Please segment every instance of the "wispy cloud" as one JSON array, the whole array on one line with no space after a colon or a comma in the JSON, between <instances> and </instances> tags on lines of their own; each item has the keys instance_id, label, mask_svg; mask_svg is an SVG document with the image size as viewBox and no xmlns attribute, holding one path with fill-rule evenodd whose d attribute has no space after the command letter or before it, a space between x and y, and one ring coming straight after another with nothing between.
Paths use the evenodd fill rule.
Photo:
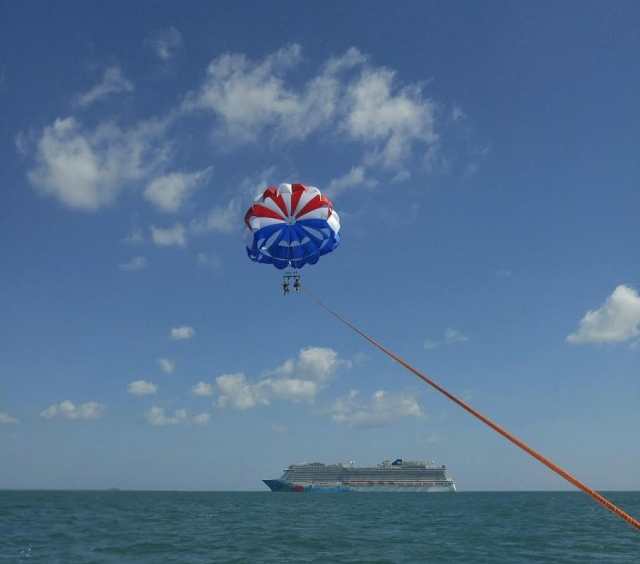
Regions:
<instances>
[{"instance_id":1,"label":"wispy cloud","mask_svg":"<svg viewBox=\"0 0 640 564\"><path fill-rule=\"evenodd\" d=\"M76 419L81 420L98 419L104 416L107 407L97 402L89 402L76 406L71 400L65 400L58 404L53 405L40 413L40 416L46 419L51 419L55 417L61 417L67 419Z\"/></svg>"},{"instance_id":2,"label":"wispy cloud","mask_svg":"<svg viewBox=\"0 0 640 564\"><path fill-rule=\"evenodd\" d=\"M374 179L366 178L364 166L353 166L349 172L342 176L330 181L324 192L328 196L332 198L340 193L353 188L360 187L372 188L378 184L378 181Z\"/></svg>"},{"instance_id":3,"label":"wispy cloud","mask_svg":"<svg viewBox=\"0 0 640 564\"><path fill-rule=\"evenodd\" d=\"M444 344L451 344L459 342L464 342L468 340L468 337L459 331L455 329L451 328L446 328L444 336Z\"/></svg>"},{"instance_id":4,"label":"wispy cloud","mask_svg":"<svg viewBox=\"0 0 640 564\"><path fill-rule=\"evenodd\" d=\"M131 92L134 90L133 84L123 76L119 67L111 67L105 71L101 82L96 85L89 91L78 96L77 101L78 105L85 108L96 102L110 97L116 94Z\"/></svg>"},{"instance_id":5,"label":"wispy cloud","mask_svg":"<svg viewBox=\"0 0 640 564\"><path fill-rule=\"evenodd\" d=\"M145 239L141 229L139 228L135 228L127 235L121 240L124 243L134 245L138 245L144 243Z\"/></svg>"},{"instance_id":6,"label":"wispy cloud","mask_svg":"<svg viewBox=\"0 0 640 564\"><path fill-rule=\"evenodd\" d=\"M213 253L198 253L198 263L203 266L214 269L218 269L222 267L222 262L217 254Z\"/></svg>"},{"instance_id":7,"label":"wispy cloud","mask_svg":"<svg viewBox=\"0 0 640 564\"><path fill-rule=\"evenodd\" d=\"M424 341L424 348L428 350L433 350L439 348L440 346L444 346L462 342L468 341L468 337L460 331L450 327L444 331L443 338L440 340L436 341L428 339Z\"/></svg>"},{"instance_id":8,"label":"wispy cloud","mask_svg":"<svg viewBox=\"0 0 640 564\"><path fill-rule=\"evenodd\" d=\"M153 51L164 64L174 58L177 54L183 50L183 38L179 31L172 26L164 30L157 30L149 34L144 41L145 46L153 50Z\"/></svg>"},{"instance_id":9,"label":"wispy cloud","mask_svg":"<svg viewBox=\"0 0 640 564\"><path fill-rule=\"evenodd\" d=\"M118 268L123 271L133 271L141 269L145 267L147 263L147 259L143 256L138 256L127 262L119 264Z\"/></svg>"},{"instance_id":10,"label":"wispy cloud","mask_svg":"<svg viewBox=\"0 0 640 564\"><path fill-rule=\"evenodd\" d=\"M622 342L631 339L640 335L640 297L635 289L625 285L619 285L600 308L588 311L581 320L577 331L568 335L566 341L576 344L592 343L596 344Z\"/></svg>"}]
</instances>

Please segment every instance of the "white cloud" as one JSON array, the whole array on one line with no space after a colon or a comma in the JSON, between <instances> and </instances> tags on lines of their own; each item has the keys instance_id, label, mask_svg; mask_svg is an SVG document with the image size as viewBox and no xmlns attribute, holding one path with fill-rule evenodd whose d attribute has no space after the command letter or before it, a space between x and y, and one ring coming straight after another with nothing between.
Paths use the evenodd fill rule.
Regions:
<instances>
[{"instance_id":1,"label":"white cloud","mask_svg":"<svg viewBox=\"0 0 640 564\"><path fill-rule=\"evenodd\" d=\"M258 381L249 381L244 374L224 375L216 379L217 386L220 396L216 404L220 407L230 406L239 409L246 409L260 405L268 405L274 400L313 403L317 395L327 384L340 366L350 367L352 362L339 359L337 353L330 348L316 347L301 348L298 358L287 359L281 366L270 372L268 377ZM207 384L204 390L210 391Z\"/></svg>"},{"instance_id":2,"label":"white cloud","mask_svg":"<svg viewBox=\"0 0 640 564\"><path fill-rule=\"evenodd\" d=\"M240 198L234 198L226 206L217 205L212 208L204 219L193 220L191 224L191 230L196 234L201 234L211 232L228 233L238 228L242 223L242 219L240 209Z\"/></svg>"},{"instance_id":3,"label":"white cloud","mask_svg":"<svg viewBox=\"0 0 640 564\"><path fill-rule=\"evenodd\" d=\"M277 380L266 380L262 382L269 387L276 398L297 402L302 401L312 403L319 389L318 383L309 380L291 379L281 379Z\"/></svg>"},{"instance_id":4,"label":"white cloud","mask_svg":"<svg viewBox=\"0 0 640 564\"><path fill-rule=\"evenodd\" d=\"M15 424L19 423L18 419L11 416L7 413L0 412L0 423Z\"/></svg>"},{"instance_id":5,"label":"white cloud","mask_svg":"<svg viewBox=\"0 0 640 564\"><path fill-rule=\"evenodd\" d=\"M244 55L226 54L212 61L207 70L207 78L199 91L190 93L183 105L183 111L205 110L213 112L219 117L221 123L217 130L218 135L224 135L227 140L239 143L254 142L264 130L270 129L277 139L305 139L310 133L327 124L336 111L341 87L336 75L346 69L362 63L365 59L357 50L351 49L342 57L329 60L318 74L297 90L286 85L284 75L302 60L300 45L294 44L284 47L259 63L250 62Z\"/></svg>"},{"instance_id":6,"label":"white cloud","mask_svg":"<svg viewBox=\"0 0 640 564\"><path fill-rule=\"evenodd\" d=\"M566 337L568 342L579 344L586 343L601 343L622 342L640 335L640 297L634 288L623 285L619 285L600 308L594 311L588 311L581 320L579 329Z\"/></svg>"},{"instance_id":7,"label":"white cloud","mask_svg":"<svg viewBox=\"0 0 640 564\"><path fill-rule=\"evenodd\" d=\"M440 441L444 440L444 437L440 434L436 432L432 432L434 433L431 433L427 440L428 440L429 443L441 442Z\"/></svg>"},{"instance_id":8,"label":"white cloud","mask_svg":"<svg viewBox=\"0 0 640 564\"><path fill-rule=\"evenodd\" d=\"M125 186L143 178L163 160L165 148L158 140L164 128L163 124L151 121L142 123L130 130L123 130L113 123L103 123L92 132L85 131L74 117L59 118L51 125L44 128L36 144L35 167L27 172L27 177L32 186L45 195L53 197L71 208L89 211L94 211L102 207L112 205Z\"/></svg>"},{"instance_id":9,"label":"white cloud","mask_svg":"<svg viewBox=\"0 0 640 564\"><path fill-rule=\"evenodd\" d=\"M374 148L369 157L370 162L377 162L386 167L398 167L401 162L412 155L414 144L421 144L425 151L439 139L435 131L435 105L431 100L423 98L421 88L416 85L411 85L398 90L394 84L394 72L388 69L379 68L364 70L358 79L348 85L346 98L348 109L342 124L343 129L354 139L373 144Z\"/></svg>"},{"instance_id":10,"label":"white cloud","mask_svg":"<svg viewBox=\"0 0 640 564\"><path fill-rule=\"evenodd\" d=\"M184 203L194 191L208 179L212 170L212 166L206 169L192 173L178 173L176 172L160 176L151 181L144 192L144 198L162 211L169 212L175 212L179 210Z\"/></svg>"},{"instance_id":11,"label":"white cloud","mask_svg":"<svg viewBox=\"0 0 640 564\"><path fill-rule=\"evenodd\" d=\"M428 339L424 341L424 348L428 350L434 350L440 346L439 343Z\"/></svg>"},{"instance_id":12,"label":"white cloud","mask_svg":"<svg viewBox=\"0 0 640 564\"><path fill-rule=\"evenodd\" d=\"M152 49L159 58L165 63L174 58L183 48L183 40L179 31L172 26L165 30L160 30L152 32L144 41L145 46Z\"/></svg>"},{"instance_id":13,"label":"white cloud","mask_svg":"<svg viewBox=\"0 0 640 564\"><path fill-rule=\"evenodd\" d=\"M248 409L257 405L269 405L267 385L267 381L262 381L255 384L249 383L244 374L239 373L237 374L225 374L215 379L219 390L220 396L218 400L218 407L225 407L230 406L240 410Z\"/></svg>"},{"instance_id":14,"label":"white cloud","mask_svg":"<svg viewBox=\"0 0 640 564\"><path fill-rule=\"evenodd\" d=\"M375 187L378 183L375 179L367 179L365 176L365 167L361 166L354 166L348 173L329 182L324 192L328 197L334 197L341 192L353 188L361 186L368 188Z\"/></svg>"},{"instance_id":15,"label":"white cloud","mask_svg":"<svg viewBox=\"0 0 640 564\"><path fill-rule=\"evenodd\" d=\"M192 327L186 326L182 326L177 328L172 328L170 334L170 338L174 340L180 340L189 339L195 336L195 331Z\"/></svg>"},{"instance_id":16,"label":"white cloud","mask_svg":"<svg viewBox=\"0 0 640 564\"><path fill-rule=\"evenodd\" d=\"M397 168L417 150L424 154L439 140L435 128L435 104L423 95L421 85L397 86L394 72L386 68L369 66L367 57L353 47L342 56L328 59L315 76L302 85L296 85L286 80L286 74L302 61L301 47L295 44L284 47L261 62L254 62L239 54L226 54L212 61L207 70L207 77L199 90L188 95L182 106L183 112L206 111L214 113L218 119L216 133L225 137L226 144L256 142L264 132L270 132L275 140L304 140L312 133L328 127L341 130L352 140L364 142L369 148L368 163ZM337 191L355 185L364 171L357 167L349 175L335 180L333 188ZM360 73L343 74L361 68Z\"/></svg>"},{"instance_id":17,"label":"white cloud","mask_svg":"<svg viewBox=\"0 0 640 564\"><path fill-rule=\"evenodd\" d=\"M324 382L333 376L337 369L341 366L351 367L351 362L338 359L338 353L331 348L319 347L308 347L300 350L298 359L289 359L281 366L275 370L275 374L286 377L293 376L298 378L309 379L319 382Z\"/></svg>"},{"instance_id":18,"label":"white cloud","mask_svg":"<svg viewBox=\"0 0 640 564\"><path fill-rule=\"evenodd\" d=\"M184 409L175 410L172 416L168 416L164 408L155 406L145 413L144 417L147 422L152 425L162 426L163 425L172 425L181 423L187 418L187 411Z\"/></svg>"},{"instance_id":19,"label":"white cloud","mask_svg":"<svg viewBox=\"0 0 640 564\"><path fill-rule=\"evenodd\" d=\"M134 89L133 84L123 76L121 70L117 67L112 67L105 71L102 81L87 92L79 96L77 102L81 107L87 107L95 102L109 97L115 94L130 92Z\"/></svg>"},{"instance_id":20,"label":"white cloud","mask_svg":"<svg viewBox=\"0 0 640 564\"><path fill-rule=\"evenodd\" d=\"M455 122L461 119L465 116L464 111L457 105L453 107L451 114L451 120Z\"/></svg>"},{"instance_id":21,"label":"white cloud","mask_svg":"<svg viewBox=\"0 0 640 564\"><path fill-rule=\"evenodd\" d=\"M146 257L142 256L137 256L128 262L119 264L118 268L123 271L133 271L141 269L145 267L147 263Z\"/></svg>"},{"instance_id":22,"label":"white cloud","mask_svg":"<svg viewBox=\"0 0 640 564\"><path fill-rule=\"evenodd\" d=\"M214 385L202 381L197 384L193 386L191 390L193 394L201 396L209 396L213 395L214 391Z\"/></svg>"},{"instance_id":23,"label":"white cloud","mask_svg":"<svg viewBox=\"0 0 640 564\"><path fill-rule=\"evenodd\" d=\"M193 417L192 422L193 420L193 423L199 426L205 426L210 422L211 416L209 413L202 413Z\"/></svg>"},{"instance_id":24,"label":"white cloud","mask_svg":"<svg viewBox=\"0 0 640 564\"><path fill-rule=\"evenodd\" d=\"M154 394L158 391L158 387L152 383L148 382L144 380L138 380L140 381L135 381L128 384L128 392L133 395L149 395Z\"/></svg>"},{"instance_id":25,"label":"white cloud","mask_svg":"<svg viewBox=\"0 0 640 564\"><path fill-rule=\"evenodd\" d=\"M149 226L151 233L153 242L158 246L164 247L165 246L186 246L186 232L184 226L178 223L171 228L158 228L153 225Z\"/></svg>"},{"instance_id":26,"label":"white cloud","mask_svg":"<svg viewBox=\"0 0 640 564\"><path fill-rule=\"evenodd\" d=\"M511 276L513 272L509 269L503 268L501 269L500 269L496 272L496 276L500 278L507 278Z\"/></svg>"},{"instance_id":27,"label":"white cloud","mask_svg":"<svg viewBox=\"0 0 640 564\"><path fill-rule=\"evenodd\" d=\"M175 363L172 361L168 359L164 358L158 358L158 363L161 369L166 373L173 373L175 369Z\"/></svg>"},{"instance_id":28,"label":"white cloud","mask_svg":"<svg viewBox=\"0 0 640 564\"><path fill-rule=\"evenodd\" d=\"M46 419L51 419L57 416L68 419L80 419L84 420L101 418L104 414L107 407L96 402L90 402L75 406L70 400L66 400L58 404L53 405L40 413L40 416Z\"/></svg>"},{"instance_id":29,"label":"white cloud","mask_svg":"<svg viewBox=\"0 0 640 564\"><path fill-rule=\"evenodd\" d=\"M390 392L382 390L375 392L369 401L360 400L358 392L352 390L348 395L337 400L331 408L333 412L332 420L339 423L347 423L354 427L364 428L385 426L406 417L423 417L424 413L414 394L406 392Z\"/></svg>"}]
</instances>

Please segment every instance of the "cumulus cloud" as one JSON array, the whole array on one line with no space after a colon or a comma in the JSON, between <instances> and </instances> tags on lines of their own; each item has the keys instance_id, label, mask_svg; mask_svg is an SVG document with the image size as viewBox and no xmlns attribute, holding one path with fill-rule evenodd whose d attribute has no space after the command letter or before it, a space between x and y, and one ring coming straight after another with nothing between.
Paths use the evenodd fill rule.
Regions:
<instances>
[{"instance_id":1,"label":"cumulus cloud","mask_svg":"<svg viewBox=\"0 0 640 564\"><path fill-rule=\"evenodd\" d=\"M183 105L183 111L207 111L215 113L221 121L216 133L235 143L255 142L263 131L270 129L278 139L305 139L310 133L327 124L335 113L338 105L341 86L336 74L361 63L366 59L355 49L349 50L343 57L329 59L320 72L299 89L287 85L284 75L299 64L302 58L300 45L293 44L284 47L258 63L250 61L242 54L226 54L212 61L208 67L205 82L197 92L190 93Z\"/></svg>"},{"instance_id":2,"label":"cumulus cloud","mask_svg":"<svg viewBox=\"0 0 640 564\"><path fill-rule=\"evenodd\" d=\"M183 38L179 31L172 26L164 30L157 30L151 33L144 41L145 46L153 50L162 62L166 63L175 57L183 48Z\"/></svg>"},{"instance_id":3,"label":"cumulus cloud","mask_svg":"<svg viewBox=\"0 0 640 564\"><path fill-rule=\"evenodd\" d=\"M270 389L276 398L297 402L302 401L312 403L319 389L319 384L315 381L296 379L281 379L277 380L266 380L264 382Z\"/></svg>"},{"instance_id":4,"label":"cumulus cloud","mask_svg":"<svg viewBox=\"0 0 640 564\"><path fill-rule=\"evenodd\" d=\"M216 405L220 407L233 407L237 409L246 409L260 405L269 405L272 401L279 400L297 402L313 403L318 393L327 386L328 381L334 376L339 367L350 367L352 363L338 358L337 352L329 348L317 347L302 348L297 358L288 359L279 367L269 373L269 377L256 381L251 381L243 374L224 375L216 379L217 388L220 395Z\"/></svg>"},{"instance_id":5,"label":"cumulus cloud","mask_svg":"<svg viewBox=\"0 0 640 564\"><path fill-rule=\"evenodd\" d=\"M193 394L201 396L210 396L214 394L214 385L202 381L197 384L193 386L191 390Z\"/></svg>"},{"instance_id":6,"label":"cumulus cloud","mask_svg":"<svg viewBox=\"0 0 640 564\"><path fill-rule=\"evenodd\" d=\"M379 68L377 69L365 69L360 76L347 87L346 100L348 109L342 123L343 130L354 139L373 144L374 148L369 155L369 161L379 163L386 167L397 167L404 160L412 155L414 145L422 146L424 153L439 139L435 129L435 106L432 101L423 97L420 85L412 85L397 89L394 83L395 73L389 69Z\"/></svg>"},{"instance_id":7,"label":"cumulus cloud","mask_svg":"<svg viewBox=\"0 0 640 564\"><path fill-rule=\"evenodd\" d=\"M15 424L19 423L18 419L11 416L7 413L0 412L0 423Z\"/></svg>"},{"instance_id":8,"label":"cumulus cloud","mask_svg":"<svg viewBox=\"0 0 640 564\"><path fill-rule=\"evenodd\" d=\"M172 361L168 359L164 358L158 358L158 363L161 369L166 373L173 373L175 369L175 363Z\"/></svg>"},{"instance_id":9,"label":"cumulus cloud","mask_svg":"<svg viewBox=\"0 0 640 564\"><path fill-rule=\"evenodd\" d=\"M187 411L184 409L174 410L173 415L169 416L164 408L155 406L145 413L144 418L149 424L158 426L178 424L184 422L187 416Z\"/></svg>"},{"instance_id":10,"label":"cumulus cloud","mask_svg":"<svg viewBox=\"0 0 640 564\"><path fill-rule=\"evenodd\" d=\"M414 393L404 392L390 392L383 390L377 390L369 400L360 399L359 392L352 390L349 394L337 400L330 409L333 413L332 420L338 423L347 423L354 427L364 428L385 426L407 417L424 417L424 413L416 398Z\"/></svg>"},{"instance_id":11,"label":"cumulus cloud","mask_svg":"<svg viewBox=\"0 0 640 564\"><path fill-rule=\"evenodd\" d=\"M255 383L250 383L244 374L238 373L236 374L227 374L217 377L216 381L220 396L217 403L219 407L225 407L230 406L240 410L244 410L259 405L269 405L269 394L266 381L262 381Z\"/></svg>"},{"instance_id":12,"label":"cumulus cloud","mask_svg":"<svg viewBox=\"0 0 640 564\"><path fill-rule=\"evenodd\" d=\"M182 106L182 112L204 111L213 113L218 119L216 133L225 137L227 143L255 143L263 133L269 132L275 140L303 140L313 133L329 127L338 129L350 140L365 143L368 147L367 164L399 169L402 162L413 155L427 153L438 141L435 123L435 103L423 95L422 86L418 84L398 86L394 71L370 65L368 57L353 47L342 56L328 59L315 76L300 86L286 79L288 74L302 62L301 47L296 44L286 46L259 62L250 61L244 55L228 53L213 60L208 67L205 81L197 91L189 93ZM332 189L336 191L359 184L365 184L363 167L356 167L350 173L334 181Z\"/></svg>"},{"instance_id":13,"label":"cumulus cloud","mask_svg":"<svg viewBox=\"0 0 640 564\"><path fill-rule=\"evenodd\" d=\"M208 179L211 173L212 167L193 173L180 173L176 172L157 177L150 182L144 192L144 198L160 210L166 212L175 212L179 210L192 193Z\"/></svg>"},{"instance_id":14,"label":"cumulus cloud","mask_svg":"<svg viewBox=\"0 0 640 564\"><path fill-rule=\"evenodd\" d=\"M93 131L86 131L74 117L56 119L53 124L44 128L36 143L35 150L35 166L26 173L31 185L43 194L55 198L70 208L91 211L113 204L124 187L147 176L163 158L165 147L159 139L164 128L163 124L151 121L142 123L126 131L112 123L103 123Z\"/></svg>"},{"instance_id":15,"label":"cumulus cloud","mask_svg":"<svg viewBox=\"0 0 640 564\"><path fill-rule=\"evenodd\" d=\"M105 71L102 81L87 92L78 96L77 103L83 107L87 107L97 101L105 99L117 94L131 92L134 88L132 83L124 77L121 71L118 67L111 67Z\"/></svg>"},{"instance_id":16,"label":"cumulus cloud","mask_svg":"<svg viewBox=\"0 0 640 564\"><path fill-rule=\"evenodd\" d=\"M149 226L154 244L161 247L172 246L186 246L186 231L183 225L177 223L171 228L159 228L153 225Z\"/></svg>"},{"instance_id":17,"label":"cumulus cloud","mask_svg":"<svg viewBox=\"0 0 640 564\"><path fill-rule=\"evenodd\" d=\"M619 285L600 308L588 311L581 320L577 331L570 334L566 338L568 342L577 344L592 343L608 343L621 342L631 339L640 335L640 297L635 289L625 285Z\"/></svg>"},{"instance_id":18,"label":"cumulus cloud","mask_svg":"<svg viewBox=\"0 0 640 564\"><path fill-rule=\"evenodd\" d=\"M68 419L79 419L84 420L101 418L105 413L107 407L96 402L89 402L76 406L71 400L66 400L58 404L53 405L40 413L40 416L46 419L51 419L55 417L60 417Z\"/></svg>"},{"instance_id":19,"label":"cumulus cloud","mask_svg":"<svg viewBox=\"0 0 640 564\"><path fill-rule=\"evenodd\" d=\"M351 362L339 359L337 352L330 348L322 347L308 347L300 350L299 354L297 359L289 359L281 366L276 369L275 373L281 376L289 377L294 375L298 378L314 380L318 382L323 382L329 379L336 371L341 366L351 367Z\"/></svg>"},{"instance_id":20,"label":"cumulus cloud","mask_svg":"<svg viewBox=\"0 0 640 564\"><path fill-rule=\"evenodd\" d=\"M211 416L209 413L202 413L197 415L192 418L193 423L199 426L205 426L210 422Z\"/></svg>"},{"instance_id":21,"label":"cumulus cloud","mask_svg":"<svg viewBox=\"0 0 640 564\"><path fill-rule=\"evenodd\" d=\"M118 268L123 271L133 271L141 269L145 267L147 263L146 257L142 256L138 256L127 262L119 264Z\"/></svg>"},{"instance_id":22,"label":"cumulus cloud","mask_svg":"<svg viewBox=\"0 0 640 564\"><path fill-rule=\"evenodd\" d=\"M128 384L128 392L133 395L151 395L157 393L158 387L152 383L148 382L144 380L138 380L140 381L135 381Z\"/></svg>"},{"instance_id":23,"label":"cumulus cloud","mask_svg":"<svg viewBox=\"0 0 640 564\"><path fill-rule=\"evenodd\" d=\"M182 326L177 328L172 328L170 332L170 338L174 340L180 340L189 339L195 336L195 331L192 327L188 326Z\"/></svg>"}]
</instances>

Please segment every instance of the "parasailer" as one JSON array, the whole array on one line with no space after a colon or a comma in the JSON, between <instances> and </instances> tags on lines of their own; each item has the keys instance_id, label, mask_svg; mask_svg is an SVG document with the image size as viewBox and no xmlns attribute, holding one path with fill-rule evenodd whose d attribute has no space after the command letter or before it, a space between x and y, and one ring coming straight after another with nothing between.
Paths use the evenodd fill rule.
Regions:
<instances>
[{"instance_id":1,"label":"parasailer","mask_svg":"<svg viewBox=\"0 0 640 564\"><path fill-rule=\"evenodd\" d=\"M247 253L252 261L264 264L271 264L281 270L285 270L283 278L283 289L285 296L289 291L289 280L294 278L294 291L299 293L301 286L298 270L308 264L316 264L321 256L333 251L340 243L340 222L331 202L318 188L298 183L270 187L257 197L245 215L245 229L244 234Z\"/></svg>"}]
</instances>

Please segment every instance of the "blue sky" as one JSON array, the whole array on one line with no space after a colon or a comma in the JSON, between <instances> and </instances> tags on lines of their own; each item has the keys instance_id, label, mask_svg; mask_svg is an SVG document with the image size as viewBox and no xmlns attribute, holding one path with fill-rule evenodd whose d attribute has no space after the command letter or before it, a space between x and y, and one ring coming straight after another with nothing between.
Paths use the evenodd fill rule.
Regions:
<instances>
[{"instance_id":1,"label":"blue sky","mask_svg":"<svg viewBox=\"0 0 640 564\"><path fill-rule=\"evenodd\" d=\"M0 488L264 489L260 479L278 477L285 466L301 460L374 464L389 458L424 459L447 465L461 490L571 489L567 483L408 373L302 294L282 297L279 270L249 261L242 240L243 215L257 192L284 182L304 182L329 194L341 219L342 242L335 252L301 271L304 287L431 378L592 487L599 489L639 489L640 299L638 152L640 137L637 2L406 2L401 9L386 2L153 2L29 3L8 1L0 18L0 256Z\"/></svg>"}]
</instances>

